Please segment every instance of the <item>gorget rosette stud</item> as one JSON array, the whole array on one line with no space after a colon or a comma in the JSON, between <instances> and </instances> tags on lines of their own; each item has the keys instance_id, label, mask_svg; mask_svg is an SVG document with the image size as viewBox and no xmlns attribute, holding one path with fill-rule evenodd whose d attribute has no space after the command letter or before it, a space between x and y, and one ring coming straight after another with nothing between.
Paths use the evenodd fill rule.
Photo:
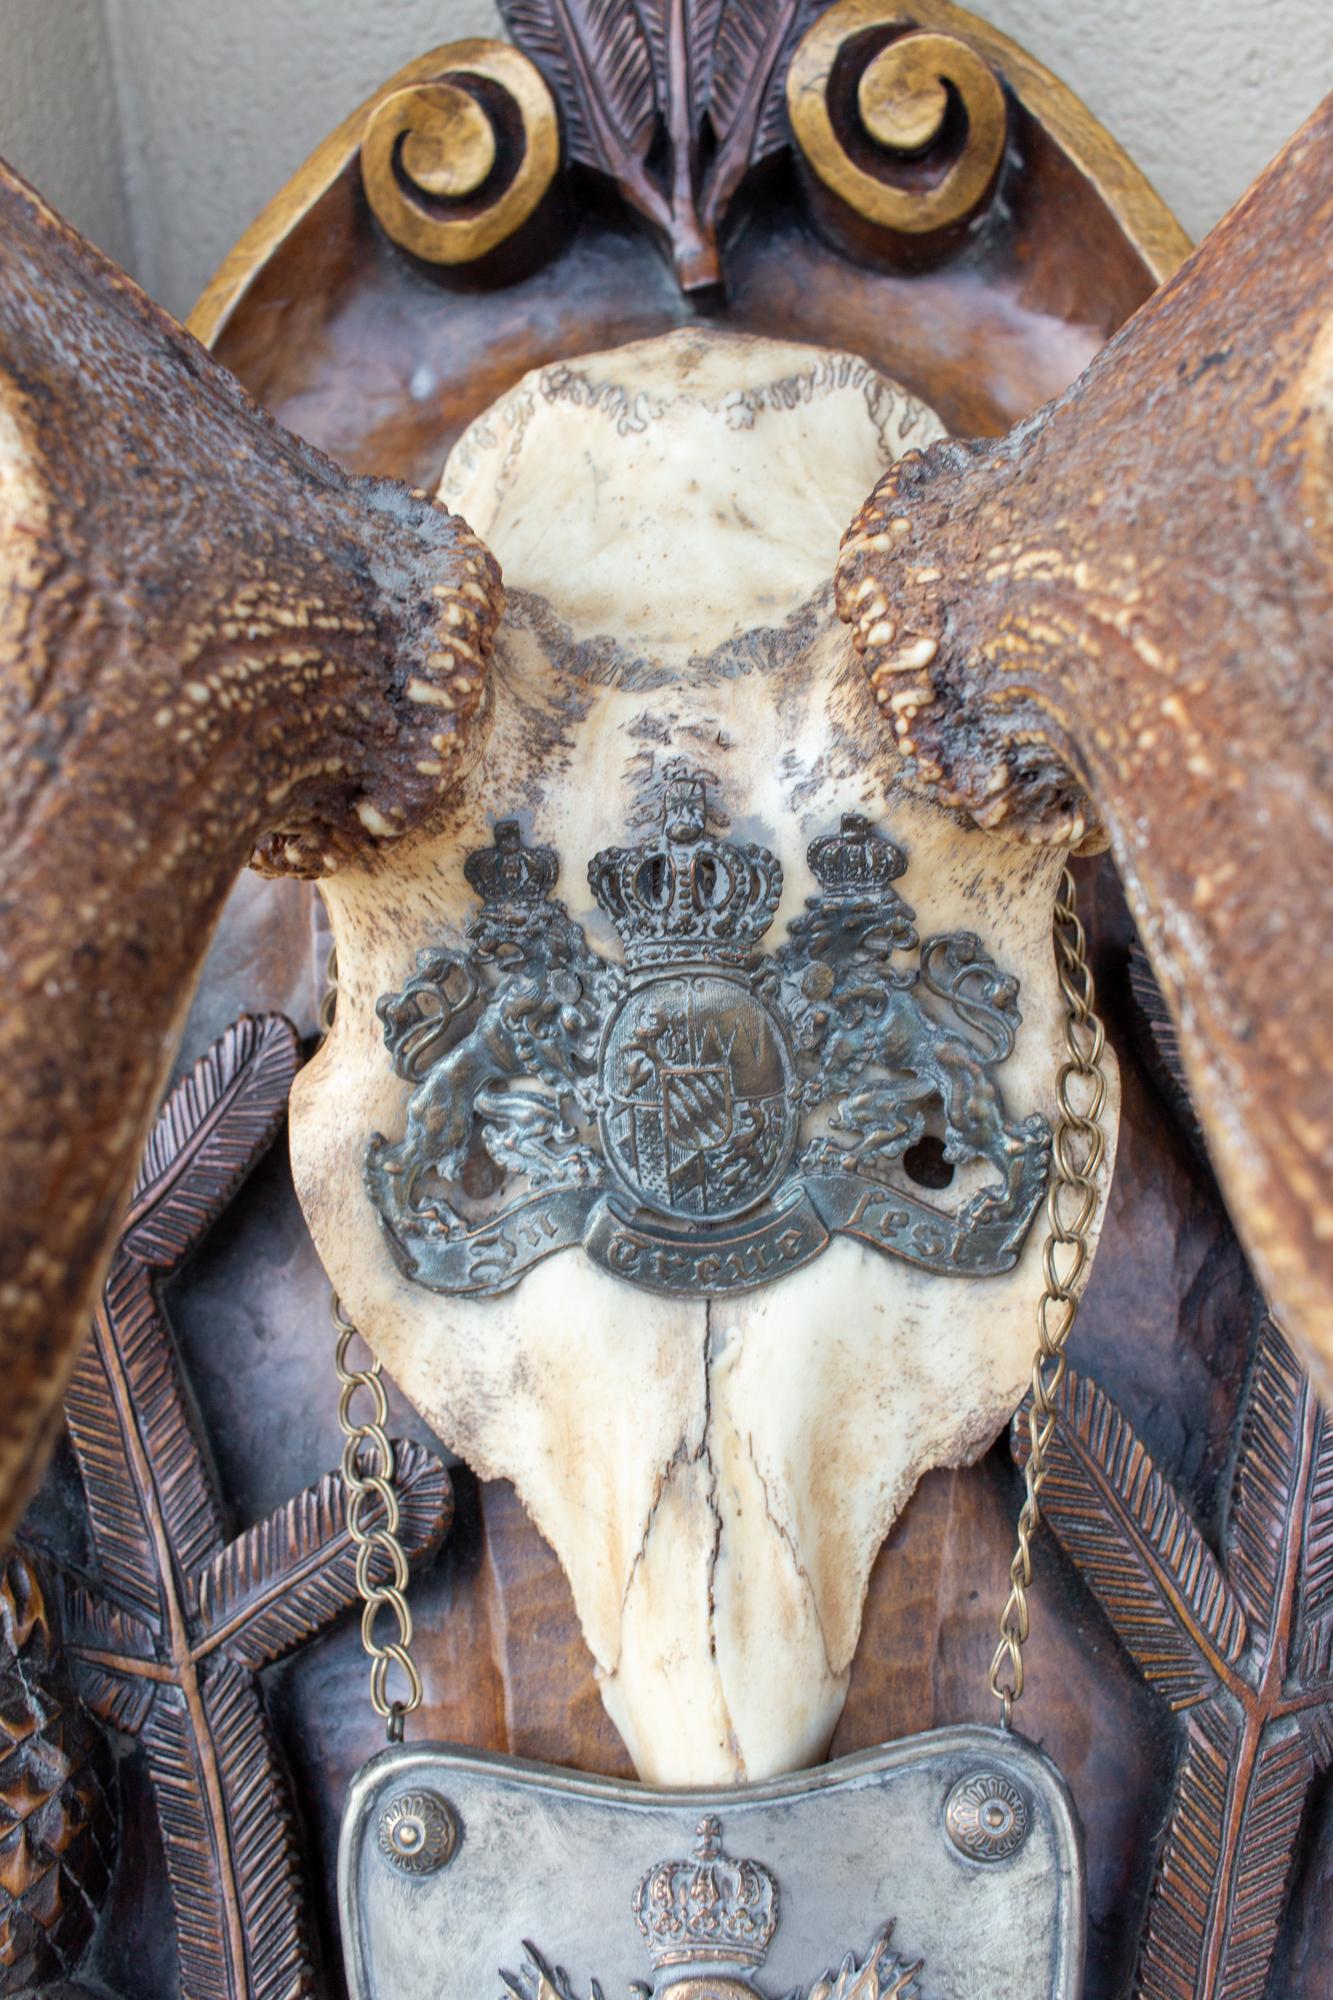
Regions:
<instances>
[{"instance_id":1,"label":"gorget rosette stud","mask_svg":"<svg viewBox=\"0 0 1333 2000\"><path fill-rule=\"evenodd\" d=\"M893 885L908 866L903 850L856 812L808 846L817 889L773 953L762 949L783 893L782 864L766 846L718 837L703 776L678 762L667 769L654 836L595 854L587 872L595 899L621 938L623 960L601 954L554 893L560 866L553 848L528 843L513 818L496 824L492 846L467 855L464 875L481 902L461 950L435 945L419 953L413 978L377 1003L393 1067L412 1086L402 1140L373 1136L366 1154L366 1187L400 1265L416 1282L445 1293L484 1295L508 1290L537 1261L574 1245L628 1282L673 1295L720 1295L748 1290L808 1263L840 1232L933 1273L983 1277L1012 1268L1046 1184L1051 1134L1043 1117L1010 1118L997 1077L1019 1029L1018 988L969 931L918 938L912 910ZM985 1178L951 1209L924 1197L976 1162Z\"/></svg>"}]
</instances>

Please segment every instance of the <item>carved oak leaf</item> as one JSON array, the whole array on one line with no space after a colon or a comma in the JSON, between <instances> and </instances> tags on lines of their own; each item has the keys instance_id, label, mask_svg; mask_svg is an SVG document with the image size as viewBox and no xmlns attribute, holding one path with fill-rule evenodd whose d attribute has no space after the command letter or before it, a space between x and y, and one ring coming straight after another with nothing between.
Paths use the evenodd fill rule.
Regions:
<instances>
[{"instance_id":1,"label":"carved oak leaf","mask_svg":"<svg viewBox=\"0 0 1333 2000\"><path fill-rule=\"evenodd\" d=\"M1333 855L1327 812L1333 733L1327 666L1333 591L1333 96L1167 286L1149 301L1062 398L999 441L946 441L897 461L849 530L838 569L838 598L902 756L944 802L1028 841L1110 840L1132 911L1178 1027L1191 1087L1229 1210L1274 1311L1333 1381Z\"/></svg>"},{"instance_id":2,"label":"carved oak leaf","mask_svg":"<svg viewBox=\"0 0 1333 2000\"><path fill-rule=\"evenodd\" d=\"M156 1798L173 1898L184 2000L287 2000L317 1992L296 1833L281 1762L254 1675L357 1602L355 1547L348 1532L341 1479L332 1472L235 1540L227 1539L156 1290L205 1234L277 1132L299 1058L295 1034L285 1020L242 1016L174 1089L154 1126L88 1345L71 1384L65 1413L83 1479L100 1578L59 1577L66 1651L84 1700L108 1725L142 1737ZM395 1449L401 1540L411 1560L435 1550L453 1510L448 1474L428 1450L401 1442Z\"/></svg>"},{"instance_id":3,"label":"carved oak leaf","mask_svg":"<svg viewBox=\"0 0 1333 2000\"><path fill-rule=\"evenodd\" d=\"M0 1353L8 1390L0 1414L0 1531L10 1526L35 1475L164 1075L185 998L233 879L254 852L268 869L316 875L420 822L450 786L465 753L502 600L497 567L467 529L427 497L386 481L352 477L271 422L199 344L0 166L0 988L6 997L0 1027Z\"/></svg>"},{"instance_id":4,"label":"carved oak leaf","mask_svg":"<svg viewBox=\"0 0 1333 2000\"><path fill-rule=\"evenodd\" d=\"M1067 1375L1041 1499L1044 1517L1091 1587L1142 1675L1185 1720L1185 1740L1140 1946L1135 1991L1140 2000L1261 2000L1284 1905L1303 1809L1314 1776L1333 1760L1333 1426L1277 1327L1268 1320L1261 1331L1245 1401L1221 1564L1119 1410L1093 1382ZM1013 1455L1022 1465L1028 1452L1027 1422L1019 1418L1013 1433Z\"/></svg>"}]
</instances>

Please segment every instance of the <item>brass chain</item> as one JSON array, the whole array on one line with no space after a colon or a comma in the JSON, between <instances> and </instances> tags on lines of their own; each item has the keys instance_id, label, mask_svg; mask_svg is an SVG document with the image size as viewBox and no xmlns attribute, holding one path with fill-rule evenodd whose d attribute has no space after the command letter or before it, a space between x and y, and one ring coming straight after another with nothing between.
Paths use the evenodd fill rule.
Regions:
<instances>
[{"instance_id":1,"label":"brass chain","mask_svg":"<svg viewBox=\"0 0 1333 2000\"><path fill-rule=\"evenodd\" d=\"M379 1360L370 1355L366 1367L353 1366L351 1350L359 1332L334 1293L330 1310L336 1335L335 1367L340 1387L338 1412L344 1443L340 1470L345 1491L348 1532L356 1549L355 1583L362 1602L361 1640L370 1662L370 1699L375 1712L387 1721L390 1741L401 1741L405 1716L420 1707L425 1689L412 1654L413 1620L406 1594L410 1574L407 1556L399 1538L400 1508L395 1486L395 1446L387 1433L388 1403ZM331 1030L336 1003L336 952L330 948L325 987L318 1023L325 1036ZM406 1692L391 1699L388 1676L397 1665L406 1683ZM382 1637L378 1628L381 1611L389 1612L396 1625L397 1637ZM354 1414L358 1396L369 1396L369 1405L360 1419Z\"/></svg>"},{"instance_id":2,"label":"brass chain","mask_svg":"<svg viewBox=\"0 0 1333 2000\"><path fill-rule=\"evenodd\" d=\"M1090 1256L1089 1233L1097 1209L1099 1176L1106 1149L1101 1117L1108 1088L1102 1062L1106 1035L1095 1009L1095 989L1071 871L1064 869L1054 912L1054 938L1059 982L1066 1009L1065 1037L1067 1056L1057 1076L1058 1116L1053 1141L1051 1177L1046 1200L1047 1235L1043 1251L1044 1290L1037 1309L1038 1346L1034 1357L1026 1418L1029 1448L1008 1597L999 1620L999 1640L989 1670L989 1687L1001 1706L1003 1727L1008 1728L1024 1687L1023 1648L1030 1634L1031 1545L1041 1523L1040 1495L1048 1473L1048 1454L1058 1420L1055 1400L1067 1371L1066 1346L1079 1309L1078 1289Z\"/></svg>"}]
</instances>

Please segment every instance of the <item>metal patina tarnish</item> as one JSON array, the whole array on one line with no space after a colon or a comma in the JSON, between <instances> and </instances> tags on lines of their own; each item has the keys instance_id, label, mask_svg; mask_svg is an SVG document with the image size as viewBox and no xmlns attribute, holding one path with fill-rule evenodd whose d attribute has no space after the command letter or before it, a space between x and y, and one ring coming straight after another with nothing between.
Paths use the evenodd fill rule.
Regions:
<instances>
[{"instance_id":1,"label":"metal patina tarnish","mask_svg":"<svg viewBox=\"0 0 1333 2000\"><path fill-rule=\"evenodd\" d=\"M680 762L668 769L655 837L597 853L587 870L594 894L624 943L624 963L600 956L553 893L559 866L552 848L527 846L514 819L497 824L493 846L468 855L465 876L482 900L463 952L427 947L403 989L377 1005L394 1069L413 1085L403 1140L370 1139L365 1167L368 1192L404 1272L435 1291L487 1295L510 1288L536 1262L575 1243L618 1277L667 1294L727 1295L773 1281L818 1256L836 1231L940 1275L984 1276L1012 1268L1046 1183L1051 1132L1042 1116L1010 1121L993 1071L1011 1052L1020 1022L1017 988L969 931L918 939L911 910L893 886L907 858L858 813L809 845L808 860L819 886L775 953L760 955L783 888L781 864L768 848L713 837L704 778ZM984 1161L996 1176L952 1211L914 1193L899 1165L928 1136L942 1165ZM520 1181L518 1199L497 1200L507 1175Z\"/></svg>"},{"instance_id":2,"label":"metal patina tarnish","mask_svg":"<svg viewBox=\"0 0 1333 2000\"><path fill-rule=\"evenodd\" d=\"M1020 1736L968 1726L926 1734L766 1784L721 1791L656 1790L441 1745L393 1749L356 1775L344 1817L339 1862L339 1913L352 2000L580 2000L587 1994L643 2000L767 2000L801 1991L818 2000L976 2000L1077 2000L1081 1992L1084 1918L1081 1844L1069 1797L1056 1769ZM427 1867L404 1868L385 1835L422 1813L424 1800L456 1830Z\"/></svg>"}]
</instances>

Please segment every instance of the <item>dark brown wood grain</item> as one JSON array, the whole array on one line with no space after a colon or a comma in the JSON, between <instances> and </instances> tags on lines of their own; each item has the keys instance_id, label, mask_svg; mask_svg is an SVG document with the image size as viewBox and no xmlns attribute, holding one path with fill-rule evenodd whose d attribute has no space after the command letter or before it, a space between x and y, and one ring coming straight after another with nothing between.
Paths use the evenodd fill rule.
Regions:
<instances>
[{"instance_id":1,"label":"dark brown wood grain","mask_svg":"<svg viewBox=\"0 0 1333 2000\"><path fill-rule=\"evenodd\" d=\"M1179 1032L1194 1096L1235 1220L1274 1308L1329 1386L1333 1369L1333 844L1326 827L1333 740L1329 671L1333 602L1333 263L1333 97L1207 242L1050 411L998 443L947 443L895 465L850 530L839 569L839 599L902 755L919 777L982 824L1031 840L1078 841L1105 829Z\"/></svg>"},{"instance_id":2,"label":"dark brown wood grain","mask_svg":"<svg viewBox=\"0 0 1333 2000\"><path fill-rule=\"evenodd\" d=\"M462 526L420 494L352 478L274 426L205 352L8 173L0 174L0 471L0 981L6 998L0 1020L0 1346L8 1388L0 1423L0 1530L9 1525L40 1455L187 997L227 888L255 849L271 869L317 874L350 848L397 834L431 808L454 768L481 691L485 650L500 607L498 572Z\"/></svg>"},{"instance_id":3,"label":"dark brown wood grain","mask_svg":"<svg viewBox=\"0 0 1333 2000\"><path fill-rule=\"evenodd\" d=\"M949 427L964 435L995 435L1067 387L1106 339L1153 289L1154 277L1116 219L1033 127L1029 155L1034 167L1015 190L1015 208L964 259L916 278L870 270L832 255L810 225L789 165L781 161L738 196L726 247L727 297L690 304L652 239L631 229L577 175L571 184L577 224L558 262L499 292L451 286L403 259L368 223L352 168L317 200L251 280L215 339L218 354L275 416L353 469L434 485L448 450L469 421L532 367L697 323L849 348L934 404Z\"/></svg>"}]
</instances>

